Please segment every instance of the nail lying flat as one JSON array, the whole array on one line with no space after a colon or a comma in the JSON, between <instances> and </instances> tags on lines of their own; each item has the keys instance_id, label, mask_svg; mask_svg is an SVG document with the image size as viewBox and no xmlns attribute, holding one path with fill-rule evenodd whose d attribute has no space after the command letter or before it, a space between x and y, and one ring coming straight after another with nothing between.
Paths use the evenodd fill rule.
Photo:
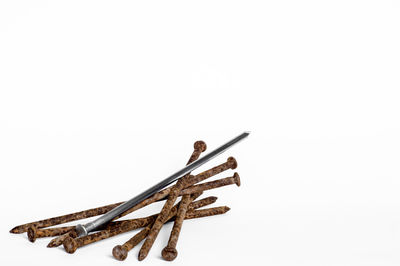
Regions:
<instances>
[{"instance_id":1,"label":"nail lying flat","mask_svg":"<svg viewBox=\"0 0 400 266\"><path fill-rule=\"evenodd\" d=\"M184 175L199 167L213 158L217 156L231 147L245 138L251 133L245 132L238 136L216 149L206 155L200 159L188 165L182 169L168 177L152 187L143 192L137 196L122 204L95 220L84 225L77 225L76 230L81 237L109 222L119 215L128 210L134 206L147 198L151 196Z\"/></svg>"}]
</instances>

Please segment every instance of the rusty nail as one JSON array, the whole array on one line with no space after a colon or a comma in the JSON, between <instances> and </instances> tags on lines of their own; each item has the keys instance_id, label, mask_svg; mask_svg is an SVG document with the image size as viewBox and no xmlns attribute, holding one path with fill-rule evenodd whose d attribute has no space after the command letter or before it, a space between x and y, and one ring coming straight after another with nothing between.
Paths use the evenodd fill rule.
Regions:
<instances>
[{"instance_id":1,"label":"rusty nail","mask_svg":"<svg viewBox=\"0 0 400 266\"><path fill-rule=\"evenodd\" d=\"M143 229L130 239L122 245L118 245L113 248L112 253L115 258L122 261L126 259L130 250L132 249L144 239L148 234L151 229L151 224ZM185 219L192 219L221 214L226 212L230 209L227 207L217 207L215 208L211 208L199 210L191 210L186 213ZM170 219L170 221L174 219Z\"/></svg>"},{"instance_id":2,"label":"rusty nail","mask_svg":"<svg viewBox=\"0 0 400 266\"><path fill-rule=\"evenodd\" d=\"M179 195L191 194L199 192L203 192L203 191L212 189L228 185L235 184L240 187L240 178L239 174L235 172L233 176L231 177L224 178L217 180L197 185L192 186L181 191Z\"/></svg>"},{"instance_id":3,"label":"rusty nail","mask_svg":"<svg viewBox=\"0 0 400 266\"><path fill-rule=\"evenodd\" d=\"M39 238L45 237L58 236L66 233L74 229L76 227L72 226L62 227L46 229L39 229L34 226L30 226L27 231L27 235L30 242L35 242L36 239Z\"/></svg>"},{"instance_id":4,"label":"rusty nail","mask_svg":"<svg viewBox=\"0 0 400 266\"><path fill-rule=\"evenodd\" d=\"M114 219L115 220L133 212L134 211L144 207L157 201L165 199L165 198L170 192L173 187L174 186L171 186L157 193L151 197L143 201L127 211L123 213ZM207 146L205 142L203 141L196 141L194 144L194 149L187 163L188 164L189 164L198 159L201 153L205 151ZM51 240L47 247L56 247L62 244L67 237L72 237L77 234L75 232L71 234L68 233L60 236Z\"/></svg>"},{"instance_id":5,"label":"rusty nail","mask_svg":"<svg viewBox=\"0 0 400 266\"><path fill-rule=\"evenodd\" d=\"M17 226L10 230L10 233L15 233L15 234L27 232L28 228L34 226L38 229L52 226L69 222L87 218L107 213L109 211L123 203L124 202L116 203L104 206L86 210L78 212L60 216L55 217L46 219Z\"/></svg>"},{"instance_id":6,"label":"rusty nail","mask_svg":"<svg viewBox=\"0 0 400 266\"><path fill-rule=\"evenodd\" d=\"M127 211L116 217L114 220L118 219L136 210L146 206L154 202L165 198L169 195L171 191L174 186L171 186L155 194L147 199L136 205ZM194 149L187 163L187 165L195 161L200 157L201 153L205 151L207 147L205 142L203 141L196 141L193 146Z\"/></svg>"},{"instance_id":7,"label":"rusty nail","mask_svg":"<svg viewBox=\"0 0 400 266\"><path fill-rule=\"evenodd\" d=\"M194 176L187 175L178 180L177 184L172 188L168 198L156 220L153 225L148 235L139 252L139 256L138 257L139 261L143 260L148 254L161 229L163 224L167 221L167 217L171 208L179 194L182 189L204 180L210 177L223 171L231 168L233 169L237 167L237 162L233 157L229 157L226 163L220 165L204 172L198 175Z\"/></svg>"},{"instance_id":8,"label":"rusty nail","mask_svg":"<svg viewBox=\"0 0 400 266\"><path fill-rule=\"evenodd\" d=\"M180 220L182 221L178 221L178 215L176 219L175 218L175 223L173 228L167 245L162 251L162 256L165 260L170 261L174 260L177 256L178 252L177 253L176 247L179 236L183 222L183 219ZM185 213L185 215L184 219L190 219L202 217L209 216L217 215L225 213L230 210L230 208L226 206L221 206L223 207L218 207L200 210L197 210L193 212L189 212Z\"/></svg>"},{"instance_id":9,"label":"rusty nail","mask_svg":"<svg viewBox=\"0 0 400 266\"><path fill-rule=\"evenodd\" d=\"M152 226L150 231L139 253L139 260L143 260L147 255L151 248L160 230L165 222L167 221L171 211L171 209L177 198L180 191L183 186L182 185L183 182L179 182L183 179L180 179L176 185L173 187L166 202L163 207ZM189 195L189 200L188 198L189 203L191 202L190 197Z\"/></svg>"},{"instance_id":10,"label":"rusty nail","mask_svg":"<svg viewBox=\"0 0 400 266\"><path fill-rule=\"evenodd\" d=\"M82 246L108 238L118 234L139 228L145 226L155 220L155 216L148 216L150 217L141 218L133 220L130 222L123 223L119 225L82 237L75 239L71 237L66 238L63 243L65 250L69 253L74 253L76 249Z\"/></svg>"},{"instance_id":11,"label":"rusty nail","mask_svg":"<svg viewBox=\"0 0 400 266\"><path fill-rule=\"evenodd\" d=\"M229 157L226 162L212 168L199 174L192 176L188 177L185 182L185 188L205 180L222 172L229 169L233 169L237 168L237 162L235 158L233 157Z\"/></svg>"},{"instance_id":12,"label":"rusty nail","mask_svg":"<svg viewBox=\"0 0 400 266\"><path fill-rule=\"evenodd\" d=\"M184 220L187 212L190 196L186 195L185 194L182 198L174 224L171 232L167 247L163 248L162 254L163 258L170 261L174 259L176 257L177 253L175 249L181 229ZM172 255L174 250L175 250L175 257L171 256Z\"/></svg>"},{"instance_id":13,"label":"rusty nail","mask_svg":"<svg viewBox=\"0 0 400 266\"><path fill-rule=\"evenodd\" d=\"M116 259L120 260L124 260L127 256L129 251L138 244L145 238L146 238L152 227L152 223L144 228L138 233L122 245L119 245L113 248L113 255ZM190 203L188 208L190 211L197 212L193 210L195 210L213 203L217 200L217 197L209 197ZM169 214L167 218L168 221L171 221L177 212L177 208L174 207ZM192 216L191 219L193 218L204 217L200 216L196 217ZM192 200L190 196L189 201Z\"/></svg>"},{"instance_id":14,"label":"rusty nail","mask_svg":"<svg viewBox=\"0 0 400 266\"><path fill-rule=\"evenodd\" d=\"M67 236L63 242L63 245L66 252L71 254L75 252L77 248L117 235L123 233L143 227L148 225L152 223L158 215L153 215L148 217L129 220L122 222L118 225L114 226L110 226L110 228L85 236L77 238L72 238L74 237ZM199 196L202 193L196 193L198 194L192 195L193 199ZM174 206L175 214L177 210L177 206Z\"/></svg>"}]
</instances>

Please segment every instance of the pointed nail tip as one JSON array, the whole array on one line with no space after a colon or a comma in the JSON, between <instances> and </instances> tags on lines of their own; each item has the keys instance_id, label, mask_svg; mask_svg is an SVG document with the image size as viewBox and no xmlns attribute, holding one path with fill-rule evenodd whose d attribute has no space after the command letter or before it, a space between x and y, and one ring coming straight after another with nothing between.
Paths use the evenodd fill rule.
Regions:
<instances>
[{"instance_id":1,"label":"pointed nail tip","mask_svg":"<svg viewBox=\"0 0 400 266\"><path fill-rule=\"evenodd\" d=\"M145 255L141 253L139 253L138 260L141 261L145 259L146 255Z\"/></svg>"},{"instance_id":2,"label":"pointed nail tip","mask_svg":"<svg viewBox=\"0 0 400 266\"><path fill-rule=\"evenodd\" d=\"M244 131L244 134L248 135L246 136L250 135L251 131Z\"/></svg>"},{"instance_id":3,"label":"pointed nail tip","mask_svg":"<svg viewBox=\"0 0 400 266\"><path fill-rule=\"evenodd\" d=\"M18 228L19 227L16 227L12 228L9 232L14 234L23 233L21 232L20 231Z\"/></svg>"},{"instance_id":4,"label":"pointed nail tip","mask_svg":"<svg viewBox=\"0 0 400 266\"><path fill-rule=\"evenodd\" d=\"M56 241L54 239L52 240L48 243L47 247L52 248L53 247L57 247Z\"/></svg>"}]
</instances>

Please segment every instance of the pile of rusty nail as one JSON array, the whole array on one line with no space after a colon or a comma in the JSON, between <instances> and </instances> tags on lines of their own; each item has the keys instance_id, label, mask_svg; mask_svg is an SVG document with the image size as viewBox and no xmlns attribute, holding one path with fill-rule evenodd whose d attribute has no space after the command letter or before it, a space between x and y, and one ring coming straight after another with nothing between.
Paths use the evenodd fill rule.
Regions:
<instances>
[{"instance_id":1,"label":"pile of rusty nail","mask_svg":"<svg viewBox=\"0 0 400 266\"><path fill-rule=\"evenodd\" d=\"M37 238L50 237L56 237L49 242L48 247L57 247L63 245L65 251L71 254L75 252L77 248L127 232L142 228L139 232L123 244L115 246L112 251L113 256L118 260L125 260L130 250L144 240L138 255L140 261L146 258L163 225L170 221L174 221L168 243L161 253L163 258L168 261L174 260L177 256L176 247L182 226L183 220L223 214L231 209L226 206L198 209L216 202L217 197L208 197L196 200L204 191L232 184L240 185L239 175L235 172L233 176L214 181L197 184L228 169L234 169L238 166L234 157L229 157L226 162L196 175L187 174L181 178L173 185L158 192L117 217L100 230L89 235L78 237L75 226L51 227L58 225L104 214L123 203L121 202L70 214L60 216L16 226L9 232L17 234L27 232L28 238L33 243ZM160 200L167 200L159 213L147 217L132 219L116 220L134 211ZM187 164L197 160L206 149L206 144L202 141L195 141L194 150ZM174 206L174 202L181 196L181 201Z\"/></svg>"}]
</instances>

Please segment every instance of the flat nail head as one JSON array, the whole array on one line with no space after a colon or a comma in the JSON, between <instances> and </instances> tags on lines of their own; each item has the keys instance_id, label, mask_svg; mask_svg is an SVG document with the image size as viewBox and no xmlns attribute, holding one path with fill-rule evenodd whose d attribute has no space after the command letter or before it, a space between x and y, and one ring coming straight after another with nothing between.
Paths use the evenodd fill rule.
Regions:
<instances>
[{"instance_id":1,"label":"flat nail head","mask_svg":"<svg viewBox=\"0 0 400 266\"><path fill-rule=\"evenodd\" d=\"M165 247L162 251L162 256L165 260L170 261L174 260L177 257L178 253L176 249L172 247L167 247L169 246Z\"/></svg>"},{"instance_id":2,"label":"flat nail head","mask_svg":"<svg viewBox=\"0 0 400 266\"><path fill-rule=\"evenodd\" d=\"M240 178L239 174L236 172L235 172L233 177L234 177L235 184L238 186L240 186L241 185Z\"/></svg>"},{"instance_id":3,"label":"flat nail head","mask_svg":"<svg viewBox=\"0 0 400 266\"><path fill-rule=\"evenodd\" d=\"M128 255L128 251L122 246L120 245L118 245L114 247L112 251L113 256L118 260L122 261L126 259Z\"/></svg>"},{"instance_id":4,"label":"flat nail head","mask_svg":"<svg viewBox=\"0 0 400 266\"><path fill-rule=\"evenodd\" d=\"M203 141L196 141L194 144L194 149L197 150L201 150L199 151L203 152L205 151L207 147L205 142Z\"/></svg>"},{"instance_id":5,"label":"flat nail head","mask_svg":"<svg viewBox=\"0 0 400 266\"><path fill-rule=\"evenodd\" d=\"M227 160L228 162L232 162L232 166L231 169L233 169L237 168L237 162L235 158L233 157L229 157Z\"/></svg>"},{"instance_id":6,"label":"flat nail head","mask_svg":"<svg viewBox=\"0 0 400 266\"><path fill-rule=\"evenodd\" d=\"M32 226L28 228L27 233L27 234L29 241L33 243L34 241L35 243L37 230L35 226Z\"/></svg>"},{"instance_id":7,"label":"flat nail head","mask_svg":"<svg viewBox=\"0 0 400 266\"><path fill-rule=\"evenodd\" d=\"M64 248L66 251L66 252L71 254L75 252L78 247L77 243L76 243L75 239L71 238L72 237L68 237L64 240L63 244Z\"/></svg>"}]
</instances>

